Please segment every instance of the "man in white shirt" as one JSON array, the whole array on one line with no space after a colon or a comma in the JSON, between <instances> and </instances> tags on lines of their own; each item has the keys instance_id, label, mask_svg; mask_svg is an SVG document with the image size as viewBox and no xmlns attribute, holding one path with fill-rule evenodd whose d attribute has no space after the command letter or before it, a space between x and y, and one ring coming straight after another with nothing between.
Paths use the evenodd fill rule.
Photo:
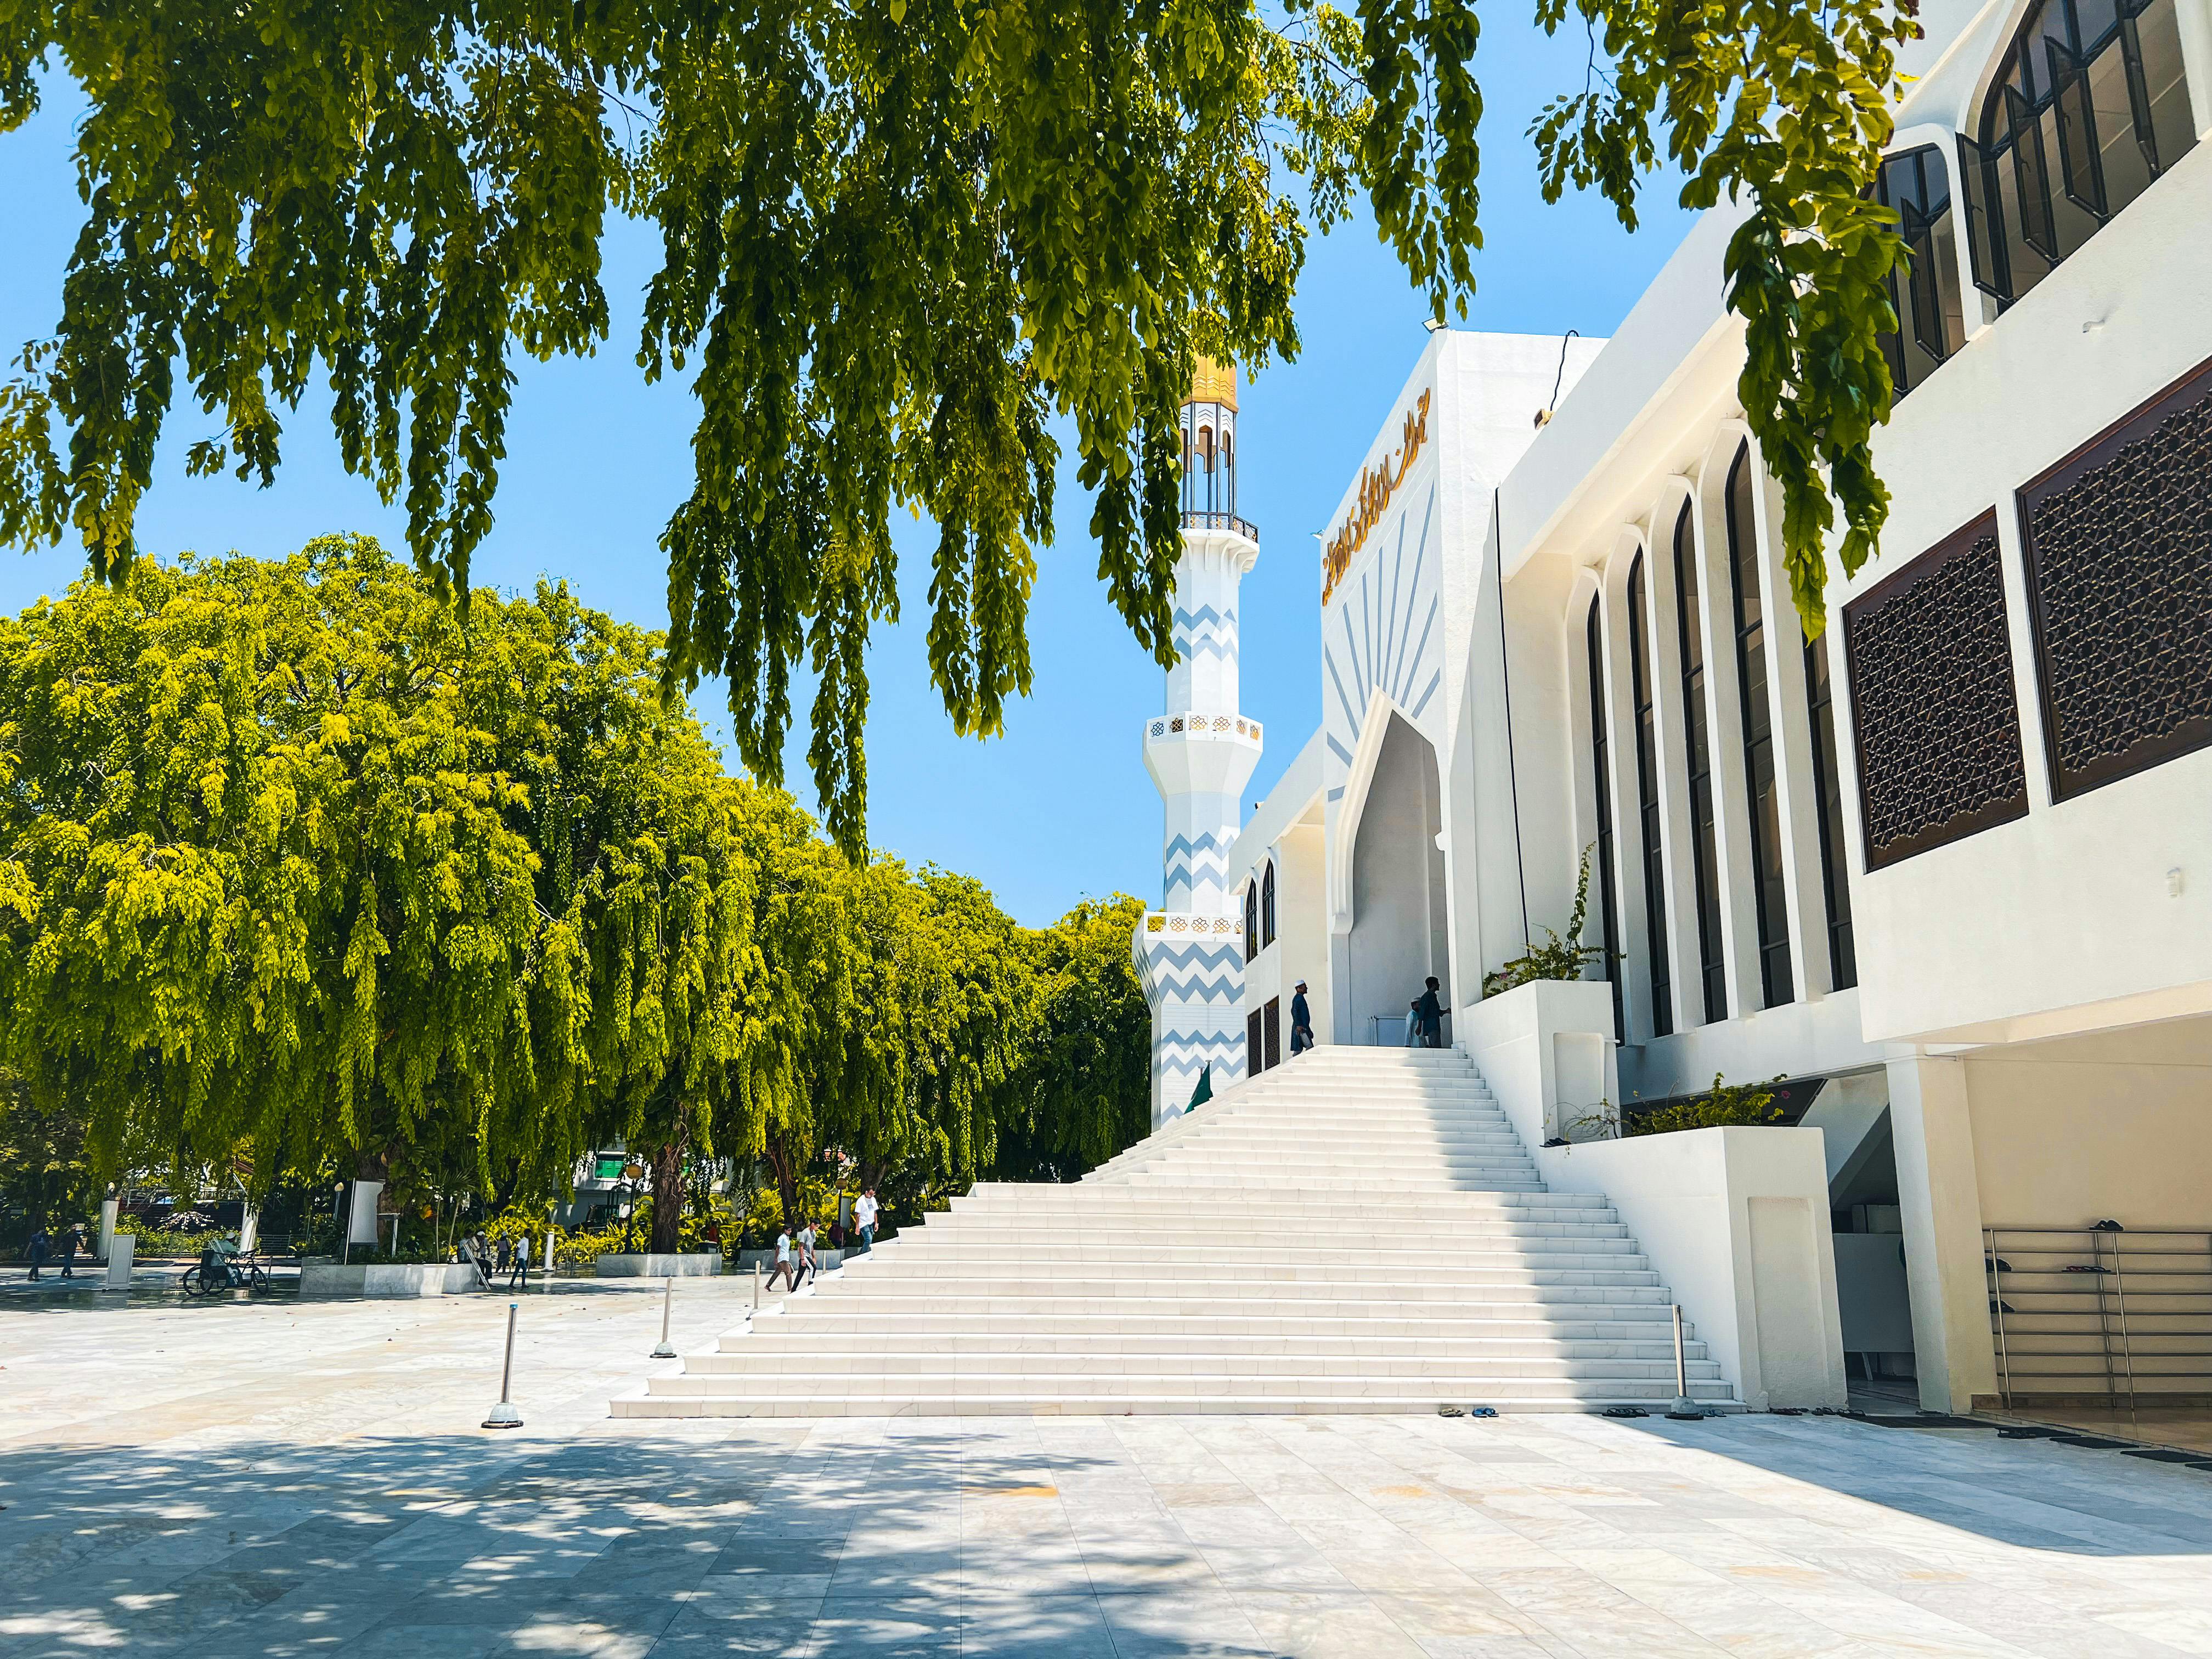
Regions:
<instances>
[{"instance_id":1,"label":"man in white shirt","mask_svg":"<svg viewBox=\"0 0 2212 1659\"><path fill-rule=\"evenodd\" d=\"M855 1202L854 1214L860 1241L860 1252L866 1255L872 1250L878 1207L872 1188L864 1190Z\"/></svg>"}]
</instances>

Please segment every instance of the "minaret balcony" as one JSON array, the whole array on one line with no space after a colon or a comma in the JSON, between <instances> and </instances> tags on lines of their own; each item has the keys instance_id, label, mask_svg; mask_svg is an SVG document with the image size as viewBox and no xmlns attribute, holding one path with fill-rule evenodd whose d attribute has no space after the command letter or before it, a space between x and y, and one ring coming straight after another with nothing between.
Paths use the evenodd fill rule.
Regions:
<instances>
[{"instance_id":1,"label":"minaret balcony","mask_svg":"<svg viewBox=\"0 0 2212 1659\"><path fill-rule=\"evenodd\" d=\"M1209 530L1227 532L1239 536L1256 545L1259 540L1256 526L1231 513L1222 512L1184 510L1181 515L1181 526L1185 530Z\"/></svg>"}]
</instances>

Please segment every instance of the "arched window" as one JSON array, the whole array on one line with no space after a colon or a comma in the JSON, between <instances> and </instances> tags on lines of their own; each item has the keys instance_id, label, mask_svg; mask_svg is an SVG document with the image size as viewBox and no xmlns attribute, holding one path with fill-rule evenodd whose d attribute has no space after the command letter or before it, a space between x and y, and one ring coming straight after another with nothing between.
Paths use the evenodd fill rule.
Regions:
<instances>
[{"instance_id":1,"label":"arched window","mask_svg":"<svg viewBox=\"0 0 2212 1659\"><path fill-rule=\"evenodd\" d=\"M1610 987L1616 1041L1623 1036L1622 1000L1619 973L1619 936L1613 877L1613 842L1600 597L1593 596L1587 615L1586 629L1592 764L1595 805L1595 829L1593 878L1599 892L1604 958L1600 967Z\"/></svg>"},{"instance_id":2,"label":"arched window","mask_svg":"<svg viewBox=\"0 0 2212 1659\"><path fill-rule=\"evenodd\" d=\"M1878 337L1899 398L1907 393L1966 343L1963 302L1959 283L1954 214L1943 155L1931 144L1886 158L1878 177L1875 198L1899 213L1899 232L1907 244L1908 256L1887 279L1899 327Z\"/></svg>"},{"instance_id":3,"label":"arched window","mask_svg":"<svg viewBox=\"0 0 2212 1659\"><path fill-rule=\"evenodd\" d=\"M1753 498L1753 471L1747 445L1739 448L1729 474L1725 504L1753 872L1763 1006L1774 1006L1794 1000L1793 969L1789 940L1786 898L1758 544Z\"/></svg>"},{"instance_id":4,"label":"arched window","mask_svg":"<svg viewBox=\"0 0 2212 1659\"><path fill-rule=\"evenodd\" d=\"M1277 936L1276 878L1274 866L1271 860L1265 867L1261 891L1260 911L1261 943L1263 949L1273 945Z\"/></svg>"},{"instance_id":5,"label":"arched window","mask_svg":"<svg viewBox=\"0 0 2212 1659\"><path fill-rule=\"evenodd\" d=\"M1646 583L1643 554L1639 552L1632 566L1628 583L1628 610L1641 850L1644 872L1653 1036L1670 1036L1674 1028L1664 890L1666 875L1658 791L1654 690L1649 659Z\"/></svg>"},{"instance_id":6,"label":"arched window","mask_svg":"<svg viewBox=\"0 0 2212 1659\"><path fill-rule=\"evenodd\" d=\"M1202 425L1199 428L1198 444L1201 465L1204 471L1210 473L1213 471L1214 460L1213 431L1211 426Z\"/></svg>"},{"instance_id":7,"label":"arched window","mask_svg":"<svg viewBox=\"0 0 2212 1659\"><path fill-rule=\"evenodd\" d=\"M2173 0L2041 0L2024 17L1986 97L1974 133L1960 142L1975 283L2005 306L2020 297L2179 161L2196 141Z\"/></svg>"},{"instance_id":8,"label":"arched window","mask_svg":"<svg viewBox=\"0 0 2212 1659\"><path fill-rule=\"evenodd\" d=\"M1257 884L1248 881L1245 886L1244 901L1244 960L1249 963L1255 957L1261 947L1258 942L1259 928Z\"/></svg>"},{"instance_id":9,"label":"arched window","mask_svg":"<svg viewBox=\"0 0 2212 1659\"><path fill-rule=\"evenodd\" d=\"M1687 792L1692 828L1692 857L1704 1019L1707 1024L1727 1018L1726 985L1717 881L1716 834L1701 626L1699 620L1698 565L1690 503L1686 501L1677 520L1673 539Z\"/></svg>"}]
</instances>

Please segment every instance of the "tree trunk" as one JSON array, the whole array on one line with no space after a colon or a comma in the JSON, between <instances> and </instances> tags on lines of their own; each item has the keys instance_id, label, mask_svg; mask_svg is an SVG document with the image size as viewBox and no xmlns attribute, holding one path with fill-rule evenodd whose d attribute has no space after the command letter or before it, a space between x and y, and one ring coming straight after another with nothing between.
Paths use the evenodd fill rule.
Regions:
<instances>
[{"instance_id":1,"label":"tree trunk","mask_svg":"<svg viewBox=\"0 0 2212 1659\"><path fill-rule=\"evenodd\" d=\"M763 1148L763 1156L769 1167L778 1191L784 1225L788 1229L796 1229L799 1222L800 1200L796 1164L787 1150L770 1140Z\"/></svg>"},{"instance_id":2,"label":"tree trunk","mask_svg":"<svg viewBox=\"0 0 2212 1659\"><path fill-rule=\"evenodd\" d=\"M684 1201L683 1182L684 1158L689 1139L689 1123L679 1123L672 1138L662 1143L652 1154L653 1220L647 1248L649 1253L672 1255L678 1252Z\"/></svg>"}]
</instances>

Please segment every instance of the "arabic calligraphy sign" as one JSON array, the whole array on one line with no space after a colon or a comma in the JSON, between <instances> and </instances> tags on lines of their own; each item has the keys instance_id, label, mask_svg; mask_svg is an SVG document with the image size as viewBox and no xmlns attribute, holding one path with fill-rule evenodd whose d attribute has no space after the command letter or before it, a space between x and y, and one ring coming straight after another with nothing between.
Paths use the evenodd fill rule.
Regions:
<instances>
[{"instance_id":1,"label":"arabic calligraphy sign","mask_svg":"<svg viewBox=\"0 0 2212 1659\"><path fill-rule=\"evenodd\" d=\"M1431 392L1425 389L1404 417L1401 443L1395 454L1386 454L1375 469L1362 468L1351 514L1322 552L1324 581L1322 604L1328 604L1337 584L1364 544L1367 533L1380 519L1425 445Z\"/></svg>"}]
</instances>

